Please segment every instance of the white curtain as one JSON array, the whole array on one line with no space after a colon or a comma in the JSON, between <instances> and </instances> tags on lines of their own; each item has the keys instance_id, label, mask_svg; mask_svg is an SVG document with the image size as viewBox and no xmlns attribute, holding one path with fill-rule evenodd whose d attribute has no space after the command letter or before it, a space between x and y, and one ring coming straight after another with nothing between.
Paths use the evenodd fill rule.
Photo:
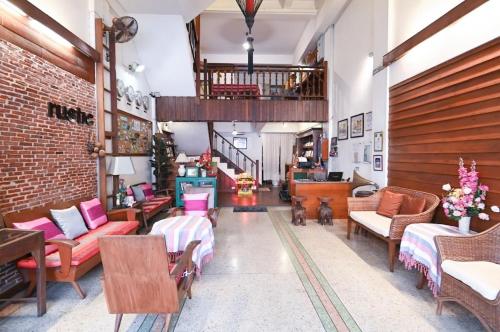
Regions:
<instances>
[{"instance_id":1,"label":"white curtain","mask_svg":"<svg viewBox=\"0 0 500 332\"><path fill-rule=\"evenodd\" d=\"M263 155L263 180L269 180L278 179L285 180L285 163L292 163L293 146L295 143L295 134L270 133L262 133Z\"/></svg>"}]
</instances>

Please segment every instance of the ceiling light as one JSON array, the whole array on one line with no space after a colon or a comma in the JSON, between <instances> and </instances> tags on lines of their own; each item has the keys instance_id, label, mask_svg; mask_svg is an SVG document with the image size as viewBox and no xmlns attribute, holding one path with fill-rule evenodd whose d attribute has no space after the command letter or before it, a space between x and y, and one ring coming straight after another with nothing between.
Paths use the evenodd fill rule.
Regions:
<instances>
[{"instance_id":1,"label":"ceiling light","mask_svg":"<svg viewBox=\"0 0 500 332\"><path fill-rule=\"evenodd\" d=\"M54 41L62 45L70 47L73 45L67 40L55 32L38 21L34 19L30 19L29 21L29 25L35 30L43 34Z\"/></svg>"},{"instance_id":2,"label":"ceiling light","mask_svg":"<svg viewBox=\"0 0 500 332\"><path fill-rule=\"evenodd\" d=\"M235 130L233 130L232 133L233 136L236 136L237 135L237 131Z\"/></svg>"},{"instance_id":3,"label":"ceiling light","mask_svg":"<svg viewBox=\"0 0 500 332\"><path fill-rule=\"evenodd\" d=\"M242 45L245 50L248 50L250 47L250 43L247 41L245 41Z\"/></svg>"},{"instance_id":4,"label":"ceiling light","mask_svg":"<svg viewBox=\"0 0 500 332\"><path fill-rule=\"evenodd\" d=\"M0 0L0 4L4 9L13 14L15 14L21 16L27 16L27 14L18 7L6 0Z\"/></svg>"}]
</instances>

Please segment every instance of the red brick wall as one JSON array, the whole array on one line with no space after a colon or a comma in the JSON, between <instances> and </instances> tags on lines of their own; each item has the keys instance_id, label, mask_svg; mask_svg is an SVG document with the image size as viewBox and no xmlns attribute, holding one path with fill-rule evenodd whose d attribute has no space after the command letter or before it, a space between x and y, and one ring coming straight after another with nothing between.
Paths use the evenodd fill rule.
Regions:
<instances>
[{"instance_id":1,"label":"red brick wall","mask_svg":"<svg viewBox=\"0 0 500 332\"><path fill-rule=\"evenodd\" d=\"M95 114L96 110L94 85L69 73L10 43L0 40L0 213L4 214L13 211L41 205L58 200L66 200L94 196L97 192L96 160L91 158L85 148L91 132L95 137L95 126L76 124L47 116L47 103L52 102L68 107L80 107L82 111Z\"/></svg>"}]
</instances>

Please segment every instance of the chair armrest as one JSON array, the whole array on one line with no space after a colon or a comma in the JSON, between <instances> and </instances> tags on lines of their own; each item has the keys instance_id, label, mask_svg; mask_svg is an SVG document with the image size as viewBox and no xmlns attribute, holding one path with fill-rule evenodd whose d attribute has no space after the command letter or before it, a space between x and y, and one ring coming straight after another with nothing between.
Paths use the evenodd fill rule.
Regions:
<instances>
[{"instance_id":1,"label":"chair armrest","mask_svg":"<svg viewBox=\"0 0 500 332\"><path fill-rule=\"evenodd\" d=\"M170 196L170 189L166 188L164 189L156 190L154 191L154 195L156 196L160 194L164 194L166 196Z\"/></svg>"},{"instance_id":2,"label":"chair armrest","mask_svg":"<svg viewBox=\"0 0 500 332\"><path fill-rule=\"evenodd\" d=\"M405 229L408 225L416 223L430 223L434 217L435 211L439 203L439 200L432 205L425 211L421 213L412 215L397 215L393 216L391 223L389 237L391 239L401 239L403 235Z\"/></svg>"},{"instance_id":3,"label":"chair armrest","mask_svg":"<svg viewBox=\"0 0 500 332\"><path fill-rule=\"evenodd\" d=\"M380 191L368 197L347 197L348 210L349 212L354 211L375 211L378 207L383 193Z\"/></svg>"},{"instance_id":4,"label":"chair armrest","mask_svg":"<svg viewBox=\"0 0 500 332\"><path fill-rule=\"evenodd\" d=\"M202 242L199 240L194 240L196 241L191 241L186 248L183 254L177 259L176 264L173 269L170 273L173 278L179 274L185 272L183 271L187 270L189 274L193 269L192 256L194 249Z\"/></svg>"},{"instance_id":5,"label":"chair armrest","mask_svg":"<svg viewBox=\"0 0 500 332\"><path fill-rule=\"evenodd\" d=\"M61 263L60 269L56 273L62 277L67 276L70 271L71 266L72 254L72 248L80 244L78 241L66 239L55 239L53 240L46 240L44 244L48 244L57 245Z\"/></svg>"},{"instance_id":6,"label":"chair armrest","mask_svg":"<svg viewBox=\"0 0 500 332\"><path fill-rule=\"evenodd\" d=\"M207 216L210 221L211 221L212 225L212 227L216 227L217 226L217 222L219 211L219 209L217 208L209 208Z\"/></svg>"},{"instance_id":7,"label":"chair armrest","mask_svg":"<svg viewBox=\"0 0 500 332\"><path fill-rule=\"evenodd\" d=\"M142 212L141 211L140 209L132 208L124 208L126 209L111 210L107 212L108 219L111 221L133 221L138 220L137 215Z\"/></svg>"}]
</instances>

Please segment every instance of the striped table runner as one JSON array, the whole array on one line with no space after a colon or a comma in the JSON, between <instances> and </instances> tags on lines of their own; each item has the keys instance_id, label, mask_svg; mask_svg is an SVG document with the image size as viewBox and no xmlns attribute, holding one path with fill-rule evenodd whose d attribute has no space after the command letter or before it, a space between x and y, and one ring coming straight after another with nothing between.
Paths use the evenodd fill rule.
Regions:
<instances>
[{"instance_id":1,"label":"striped table runner","mask_svg":"<svg viewBox=\"0 0 500 332\"><path fill-rule=\"evenodd\" d=\"M406 227L401 241L399 259L405 266L409 270L415 267L426 276L429 287L436 297L439 290L441 279L441 269L438 265L438 255L434 239L436 235L457 236L464 236L459 231L457 227L440 224L421 223L417 224L412 224Z\"/></svg>"},{"instance_id":2,"label":"striped table runner","mask_svg":"<svg viewBox=\"0 0 500 332\"><path fill-rule=\"evenodd\" d=\"M195 249L193 253L193 261L197 268L197 274L201 273L203 265L212 260L214 253L215 240L211 222L206 217L190 216L176 216L178 217L167 218L159 221L154 224L150 233L154 235L164 235L166 242L168 252L177 252L184 251L188 244L194 240L200 240L201 242Z\"/></svg>"}]
</instances>

